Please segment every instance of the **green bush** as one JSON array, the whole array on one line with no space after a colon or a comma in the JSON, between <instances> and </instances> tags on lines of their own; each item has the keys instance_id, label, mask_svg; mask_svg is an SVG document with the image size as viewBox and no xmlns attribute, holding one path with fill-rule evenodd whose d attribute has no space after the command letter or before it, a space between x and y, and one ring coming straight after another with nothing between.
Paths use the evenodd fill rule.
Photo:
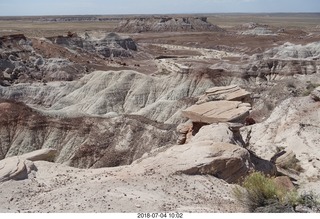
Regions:
<instances>
[{"instance_id":1,"label":"green bush","mask_svg":"<svg viewBox=\"0 0 320 219\"><path fill-rule=\"evenodd\" d=\"M268 205L272 203L277 203L285 205L288 204L293 205L298 199L298 193L295 191L289 191L285 188L279 186L274 182L273 178L265 176L263 173L257 172L253 172L244 179L242 186L246 190L236 189L235 194L237 198L248 205L251 210L254 210L255 208Z\"/></svg>"},{"instance_id":2,"label":"green bush","mask_svg":"<svg viewBox=\"0 0 320 219\"><path fill-rule=\"evenodd\" d=\"M244 188L238 187L234 190L235 197L240 201L248 205L249 209L253 211L257 208L274 204L278 204L280 206L289 206L293 209L298 205L302 205L314 209L317 213L319 208L320 204L318 200L314 194L309 194L299 195L297 190L289 190L276 184L273 178L266 176L262 173L258 172L253 172L244 179L241 185Z\"/></svg>"},{"instance_id":3,"label":"green bush","mask_svg":"<svg viewBox=\"0 0 320 219\"><path fill-rule=\"evenodd\" d=\"M255 208L260 206L264 206L276 201L283 200L285 193L284 189L279 188L271 178L267 177L262 173L258 172L253 172L243 180L242 186L246 189L245 191L238 188L235 190L235 194L238 199L247 204L248 204L251 209L255 209Z\"/></svg>"}]
</instances>

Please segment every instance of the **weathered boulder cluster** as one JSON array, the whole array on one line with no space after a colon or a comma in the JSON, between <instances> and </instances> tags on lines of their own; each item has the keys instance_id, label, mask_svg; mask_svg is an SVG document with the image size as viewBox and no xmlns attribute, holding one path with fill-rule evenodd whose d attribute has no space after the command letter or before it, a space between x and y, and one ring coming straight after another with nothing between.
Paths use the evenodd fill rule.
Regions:
<instances>
[{"instance_id":1,"label":"weathered boulder cluster","mask_svg":"<svg viewBox=\"0 0 320 219\"><path fill-rule=\"evenodd\" d=\"M219 123L245 123L246 118L248 117L251 109L251 103L250 93L242 89L238 86L234 85L219 87L214 87L207 90L204 95L200 96L197 103L182 111L182 116L187 118L191 120L184 124L179 125L177 129L179 135L177 143L184 143L187 138L189 132L197 132L201 126L206 124Z\"/></svg>"},{"instance_id":2,"label":"weathered boulder cluster","mask_svg":"<svg viewBox=\"0 0 320 219\"><path fill-rule=\"evenodd\" d=\"M230 182L235 182L246 175L251 170L260 171L273 176L287 176L293 180L297 180L296 174L301 168L299 161L293 151L284 149L279 150L274 156L266 160L258 156L252 151L247 149L250 145L250 133L243 139L240 132L240 128L246 125L251 125L256 122L249 115L251 108L250 102L252 102L250 93L237 86L232 85L223 87L216 87L208 89L205 94L199 97L199 101L194 105L182 111L182 116L188 118L188 121L177 126L177 131L178 135L177 144L184 145L191 145L197 142L203 144L210 144L211 150L220 150L215 157L215 162L212 161L212 166L208 167L201 166L185 172L196 174L207 173ZM247 152L239 159L232 156L228 158L223 154L238 150ZM221 147L221 143L217 145L213 142L223 142L225 146ZM229 172L232 173L232 180L230 179L231 175L224 175ZM211 173L204 171L211 169ZM213 170L217 170L218 174ZM291 171L295 171L293 175ZM224 168L219 169L220 166ZM316 93L317 89L313 92ZM261 154L260 156L265 157Z\"/></svg>"},{"instance_id":3,"label":"weathered boulder cluster","mask_svg":"<svg viewBox=\"0 0 320 219\"><path fill-rule=\"evenodd\" d=\"M250 153L244 148L243 141L239 133L239 129L245 121L248 116L251 109L250 93L235 85L222 87L214 87L207 90L204 95L200 96L197 103L182 111L182 116L190 119L185 123L178 125L177 129L178 135L177 144L184 144L192 146L197 142L197 144L194 148L194 154L198 154L202 149L205 144L209 151L215 151L215 155L207 155L212 159L208 164L203 163L201 158L201 164L194 166L194 167L184 171L184 173L191 174L209 174L225 180L228 182L236 182L248 173L251 168L255 168L253 164L250 160Z\"/></svg>"}]
</instances>

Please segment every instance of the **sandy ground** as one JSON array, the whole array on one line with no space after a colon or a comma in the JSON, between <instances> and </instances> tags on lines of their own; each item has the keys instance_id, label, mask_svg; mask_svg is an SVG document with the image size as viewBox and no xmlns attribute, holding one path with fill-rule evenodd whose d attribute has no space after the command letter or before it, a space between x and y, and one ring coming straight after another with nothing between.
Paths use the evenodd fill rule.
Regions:
<instances>
[{"instance_id":1,"label":"sandy ground","mask_svg":"<svg viewBox=\"0 0 320 219\"><path fill-rule=\"evenodd\" d=\"M168 174L161 171L161 166L157 170L153 168L148 168L148 165L137 165L114 168L107 168L91 170L83 170L69 167L64 165L51 163L43 161L39 161L34 163L39 170L30 175L29 179L18 181L8 181L0 184L0 212L118 212L198 212L243 212L247 210L232 198L232 186L223 181L211 176L189 176L181 174Z\"/></svg>"}]
</instances>

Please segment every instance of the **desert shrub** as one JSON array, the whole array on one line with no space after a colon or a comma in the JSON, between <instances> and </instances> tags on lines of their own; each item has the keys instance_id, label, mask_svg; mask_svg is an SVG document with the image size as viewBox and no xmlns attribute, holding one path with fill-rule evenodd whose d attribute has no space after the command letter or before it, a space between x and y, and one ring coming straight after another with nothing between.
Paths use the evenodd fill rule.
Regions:
<instances>
[{"instance_id":1,"label":"desert shrub","mask_svg":"<svg viewBox=\"0 0 320 219\"><path fill-rule=\"evenodd\" d=\"M237 199L247 205L252 212L257 208L276 204L276 205L289 207L295 209L296 206L301 205L309 208L316 212L320 212L320 202L317 196L312 193L308 193L300 195L296 190L289 190L276 184L273 178L266 176L260 172L253 172L245 178L241 184L242 188L237 186L234 190L234 193Z\"/></svg>"},{"instance_id":2,"label":"desert shrub","mask_svg":"<svg viewBox=\"0 0 320 219\"><path fill-rule=\"evenodd\" d=\"M242 183L242 187L244 187L245 191L238 188L234 191L237 198L248 205L252 210L258 207L267 205L271 202L277 201L282 198L285 192L278 188L271 178L267 177L262 173L258 172L253 172L245 178Z\"/></svg>"},{"instance_id":3,"label":"desert shrub","mask_svg":"<svg viewBox=\"0 0 320 219\"><path fill-rule=\"evenodd\" d=\"M265 206L269 205L273 203L277 203L281 205L288 205L293 206L299 202L299 198L298 194L295 190L291 191L283 187L278 186L271 177L266 176L262 173L258 172L253 172L244 179L241 185L244 189L239 188L239 187L234 190L234 193L237 199L244 203L248 205L248 206L252 211L258 207Z\"/></svg>"}]
</instances>

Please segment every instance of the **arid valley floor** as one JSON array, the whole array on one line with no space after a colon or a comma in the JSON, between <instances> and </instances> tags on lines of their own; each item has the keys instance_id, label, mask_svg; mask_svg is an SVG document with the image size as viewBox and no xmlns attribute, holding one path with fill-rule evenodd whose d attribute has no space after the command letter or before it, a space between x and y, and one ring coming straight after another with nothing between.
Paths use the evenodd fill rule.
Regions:
<instances>
[{"instance_id":1,"label":"arid valley floor","mask_svg":"<svg viewBox=\"0 0 320 219\"><path fill-rule=\"evenodd\" d=\"M278 185L301 194L313 194L317 198L320 194L320 14L202 14L198 15L63 16L31 17L0 17L0 212L253 212L320 212L319 206L298 204L291 206L268 204L253 209L234 195L236 190L246 190L241 187L244 178L254 171L270 176Z\"/></svg>"}]
</instances>

